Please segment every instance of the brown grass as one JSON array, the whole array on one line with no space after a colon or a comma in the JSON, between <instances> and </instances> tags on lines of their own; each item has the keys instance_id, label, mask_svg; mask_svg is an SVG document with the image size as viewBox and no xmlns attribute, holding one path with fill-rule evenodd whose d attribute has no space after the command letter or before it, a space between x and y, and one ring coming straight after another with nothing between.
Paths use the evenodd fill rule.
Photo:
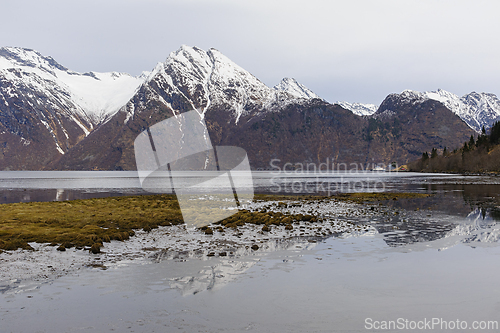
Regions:
<instances>
[{"instance_id":1,"label":"brown grass","mask_svg":"<svg viewBox=\"0 0 500 333\"><path fill-rule=\"evenodd\" d=\"M143 196L115 197L59 202L37 202L8 204L0 205L0 249L9 250L14 250L18 248L30 249L29 242L48 243L62 245L66 248L90 246L96 243L104 243L113 240L125 240L134 234L133 229L141 229L150 230L159 226L165 226L183 223L182 216L175 195L149 195Z\"/></svg>"}]
</instances>

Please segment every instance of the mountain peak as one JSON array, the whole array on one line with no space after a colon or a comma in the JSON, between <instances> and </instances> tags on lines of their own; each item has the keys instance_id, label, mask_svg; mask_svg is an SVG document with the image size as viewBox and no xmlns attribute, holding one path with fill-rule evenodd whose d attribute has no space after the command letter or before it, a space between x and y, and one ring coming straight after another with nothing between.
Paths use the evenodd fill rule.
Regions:
<instances>
[{"instance_id":1,"label":"mountain peak","mask_svg":"<svg viewBox=\"0 0 500 333\"><path fill-rule=\"evenodd\" d=\"M419 91L406 90L399 94L390 94L381 105L380 110L377 114L390 110L392 104L414 104L421 103L427 100L433 100L439 102L462 119L468 126L480 134L483 125L489 129L495 122L500 120L500 101L496 95L491 93L482 93L472 92L461 97L442 89L438 89L434 91L418 92Z\"/></svg>"},{"instance_id":2,"label":"mountain peak","mask_svg":"<svg viewBox=\"0 0 500 333\"><path fill-rule=\"evenodd\" d=\"M161 86L162 91L157 90L156 93L160 99L171 106L175 104L170 102L178 98L187 100L191 108L199 110L204 114L210 106L215 105L223 106L235 115L236 121L244 113L251 109L260 108L270 100L275 92L249 72L239 66L217 50L212 48L206 51L194 46L182 45L179 49L171 53L164 63L157 65L146 82L156 81L155 87ZM168 90L168 94L163 93Z\"/></svg>"},{"instance_id":3,"label":"mountain peak","mask_svg":"<svg viewBox=\"0 0 500 333\"><path fill-rule=\"evenodd\" d=\"M285 92L293 96L293 97L307 99L312 99L316 98L321 99L318 95L297 81L293 78L283 78L281 82L274 87L274 89L281 92Z\"/></svg>"}]
</instances>

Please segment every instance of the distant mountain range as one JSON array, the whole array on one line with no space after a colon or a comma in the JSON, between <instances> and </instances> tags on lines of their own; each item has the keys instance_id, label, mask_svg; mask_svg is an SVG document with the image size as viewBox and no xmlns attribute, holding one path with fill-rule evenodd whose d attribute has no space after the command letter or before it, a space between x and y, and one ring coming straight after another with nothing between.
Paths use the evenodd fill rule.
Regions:
<instances>
[{"instance_id":1,"label":"distant mountain range","mask_svg":"<svg viewBox=\"0 0 500 333\"><path fill-rule=\"evenodd\" d=\"M136 77L123 73L77 73L64 67L51 58L29 49L9 47L0 49L0 170L48 170L53 169L76 170L135 170L133 141L140 132L160 121L176 114L196 109L205 119L213 145L237 145L247 150L252 169L268 169L272 160L276 163L389 163L394 161L401 164L420 156L422 152L432 148L457 147L483 126L489 128L494 121L500 119L500 102L494 94L472 93L461 98L445 91L419 93L410 91L389 95L380 106L345 102L329 103L295 80L287 77L272 89L215 49L205 51L195 47L182 46L152 70Z\"/></svg>"},{"instance_id":2,"label":"distant mountain range","mask_svg":"<svg viewBox=\"0 0 500 333\"><path fill-rule=\"evenodd\" d=\"M401 95L407 95L415 99L424 100L429 99L439 101L450 110L457 115L473 129L480 134L483 126L487 129L491 127L495 122L500 120L500 101L495 94L487 93L479 93L473 92L461 97L441 89L436 91L424 92L419 92L408 90L404 91ZM378 106L371 104L350 103L344 102L338 102L336 103L356 114L363 116L369 116L374 114L379 108Z\"/></svg>"}]
</instances>

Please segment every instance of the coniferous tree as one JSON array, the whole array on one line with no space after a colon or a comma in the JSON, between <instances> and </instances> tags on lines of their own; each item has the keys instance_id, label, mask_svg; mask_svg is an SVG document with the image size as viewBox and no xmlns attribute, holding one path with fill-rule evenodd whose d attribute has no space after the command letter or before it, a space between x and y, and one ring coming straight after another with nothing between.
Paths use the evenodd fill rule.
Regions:
<instances>
[{"instance_id":1,"label":"coniferous tree","mask_svg":"<svg viewBox=\"0 0 500 333\"><path fill-rule=\"evenodd\" d=\"M434 158L435 158L439 155L437 154L437 150L436 148L432 148L431 152L431 156L429 157Z\"/></svg>"},{"instance_id":2,"label":"coniferous tree","mask_svg":"<svg viewBox=\"0 0 500 333\"><path fill-rule=\"evenodd\" d=\"M472 134L471 135L468 146L469 146L469 150L473 150L475 145L475 140Z\"/></svg>"},{"instance_id":3,"label":"coniferous tree","mask_svg":"<svg viewBox=\"0 0 500 333\"><path fill-rule=\"evenodd\" d=\"M486 145L488 141L488 137L485 133L485 130L483 125L483 134L479 135L476 141L476 142L475 146L478 147L484 146Z\"/></svg>"},{"instance_id":4,"label":"coniferous tree","mask_svg":"<svg viewBox=\"0 0 500 333\"><path fill-rule=\"evenodd\" d=\"M468 142L464 142L464 144L462 148L462 154L469 151L469 147Z\"/></svg>"},{"instance_id":5,"label":"coniferous tree","mask_svg":"<svg viewBox=\"0 0 500 333\"><path fill-rule=\"evenodd\" d=\"M490 136L490 140L489 140L491 144L496 144L499 142L500 136L500 122L498 121L496 122L495 122L491 128L489 138Z\"/></svg>"}]
</instances>

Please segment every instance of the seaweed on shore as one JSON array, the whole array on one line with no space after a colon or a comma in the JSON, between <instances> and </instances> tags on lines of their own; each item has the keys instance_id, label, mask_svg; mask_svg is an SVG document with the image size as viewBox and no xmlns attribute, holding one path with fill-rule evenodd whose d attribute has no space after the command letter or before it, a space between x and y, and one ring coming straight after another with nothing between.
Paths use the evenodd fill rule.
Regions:
<instances>
[{"instance_id":1,"label":"seaweed on shore","mask_svg":"<svg viewBox=\"0 0 500 333\"><path fill-rule=\"evenodd\" d=\"M286 227L285 230L292 230L293 228L292 224L297 222L304 221L314 223L319 221L318 217L308 214L292 214L268 211L259 211L251 212L247 210L240 210L239 212L223 220L216 223L227 228L235 228L247 224L263 225L263 231L268 231L273 224L277 226L282 225ZM287 205L285 203L281 202L279 204Z\"/></svg>"},{"instance_id":2,"label":"seaweed on shore","mask_svg":"<svg viewBox=\"0 0 500 333\"><path fill-rule=\"evenodd\" d=\"M424 198L431 196L431 194L420 193L406 192L399 193L397 192L361 192L357 193L346 193L338 194L334 196L335 199L343 201L347 201L356 203L361 204L369 202L377 202L391 200L407 199Z\"/></svg>"}]
</instances>

